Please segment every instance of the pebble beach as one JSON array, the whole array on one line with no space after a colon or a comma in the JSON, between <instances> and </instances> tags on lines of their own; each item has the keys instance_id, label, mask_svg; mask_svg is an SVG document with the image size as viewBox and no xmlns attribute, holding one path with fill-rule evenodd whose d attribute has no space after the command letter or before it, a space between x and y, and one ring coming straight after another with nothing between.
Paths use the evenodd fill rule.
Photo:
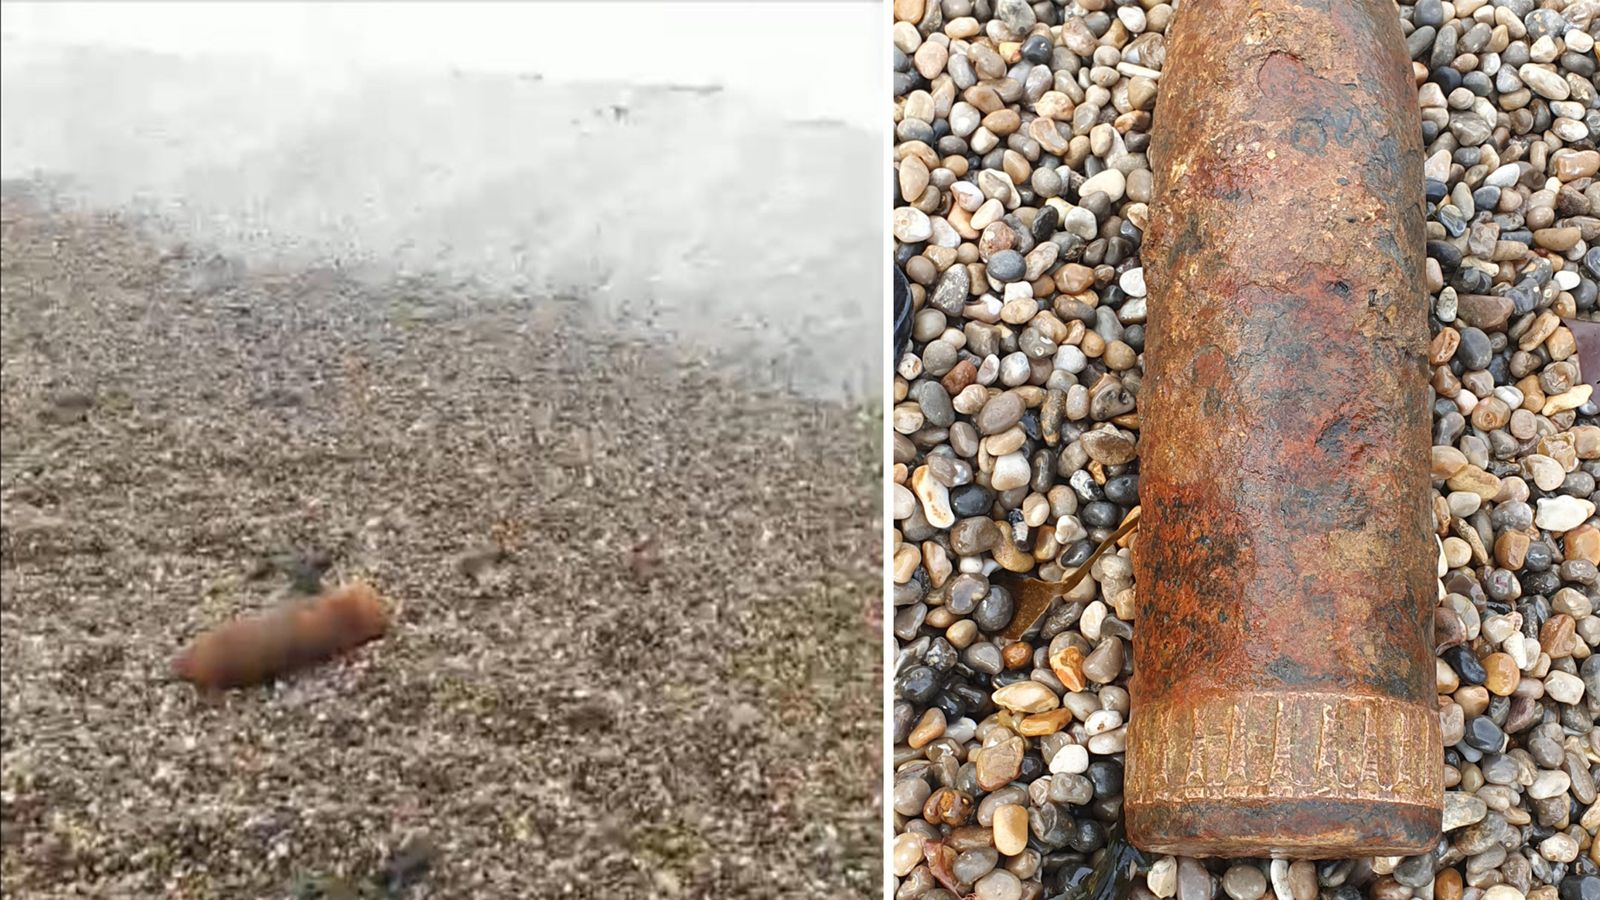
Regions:
<instances>
[{"instance_id":1,"label":"pebble beach","mask_svg":"<svg viewBox=\"0 0 1600 900\"><path fill-rule=\"evenodd\" d=\"M878 794L881 644L866 615L880 600L878 417L844 401L821 401L752 382L687 345L622 333L584 297L516 294L428 275L361 281L328 266L278 266L164 238L157 222L62 201L40 185L6 182L0 206L0 500L0 691L6 728L0 742L0 888L7 897L326 900L602 897L877 896L881 870ZM337 660L257 688L205 692L174 677L173 656L205 628L282 603L292 593L359 579L374 585L394 617L389 633Z\"/></svg>"},{"instance_id":2,"label":"pebble beach","mask_svg":"<svg viewBox=\"0 0 1600 900\"><path fill-rule=\"evenodd\" d=\"M1425 151L1434 510L1440 584L1434 646L1445 783L1444 837L1433 854L1319 861L1205 860L1137 854L1120 835L1125 736L1136 585L1126 549L1106 555L1023 641L1003 639L1016 599L991 579L998 570L1056 580L1080 565L1139 505L1139 419L1147 293L1139 256L1153 186L1147 152L1170 26L1183 7L1146 1L897 0L893 4L895 252L916 299L910 348L895 361L892 402L893 634L892 862L896 899L1107 897L1273 900L1593 900L1600 897L1600 656L1600 520L1600 413L1569 322L1595 321L1600 264L1600 102L1594 85L1600 2L1428 0L1398 7L1414 70Z\"/></svg>"}]
</instances>

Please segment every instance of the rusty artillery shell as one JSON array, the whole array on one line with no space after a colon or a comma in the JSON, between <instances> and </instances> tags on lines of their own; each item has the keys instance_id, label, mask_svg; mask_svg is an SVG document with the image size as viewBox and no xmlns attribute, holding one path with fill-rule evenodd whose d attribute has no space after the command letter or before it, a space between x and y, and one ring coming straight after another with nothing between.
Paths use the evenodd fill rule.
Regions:
<instances>
[{"instance_id":1,"label":"rusty artillery shell","mask_svg":"<svg viewBox=\"0 0 1600 900\"><path fill-rule=\"evenodd\" d=\"M1395 6L1388 0L1193 0L1181 6L1171 31L1151 146L1155 193L1144 255L1150 298L1141 416L1141 521L1135 565L1139 595L1125 802L1128 834L1143 849L1187 855L1332 857L1421 853L1435 843L1442 823L1442 753L1430 650L1437 548L1431 535L1422 151L1416 95Z\"/></svg>"},{"instance_id":2,"label":"rusty artillery shell","mask_svg":"<svg viewBox=\"0 0 1600 900\"><path fill-rule=\"evenodd\" d=\"M202 634L174 660L173 667L177 676L206 688L248 687L328 659L384 634L389 614L373 589L365 583L355 582L315 598L292 601L261 614L226 623Z\"/></svg>"}]
</instances>

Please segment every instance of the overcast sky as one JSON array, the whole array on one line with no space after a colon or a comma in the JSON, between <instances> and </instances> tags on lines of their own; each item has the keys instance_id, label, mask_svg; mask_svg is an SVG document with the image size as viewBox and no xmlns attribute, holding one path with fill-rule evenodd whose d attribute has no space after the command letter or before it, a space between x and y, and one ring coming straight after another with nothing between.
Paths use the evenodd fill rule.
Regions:
<instances>
[{"instance_id":1,"label":"overcast sky","mask_svg":"<svg viewBox=\"0 0 1600 900\"><path fill-rule=\"evenodd\" d=\"M762 97L796 117L833 117L876 129L882 120L886 94L882 4L869 2L756 2L322 3L265 2L195 3L6 3L0 16L7 39L95 43L187 54L205 52L262 55L306 69L339 65L403 64L492 71L535 71L565 79L631 79L715 82Z\"/></svg>"}]
</instances>

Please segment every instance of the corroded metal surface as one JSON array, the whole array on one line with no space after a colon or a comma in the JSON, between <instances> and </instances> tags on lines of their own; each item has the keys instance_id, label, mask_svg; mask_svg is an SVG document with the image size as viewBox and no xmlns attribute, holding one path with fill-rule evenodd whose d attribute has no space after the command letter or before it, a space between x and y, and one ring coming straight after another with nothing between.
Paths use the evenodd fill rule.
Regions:
<instances>
[{"instance_id":1,"label":"corroded metal surface","mask_svg":"<svg viewBox=\"0 0 1600 900\"><path fill-rule=\"evenodd\" d=\"M1171 34L1152 147L1156 197L1144 257L1151 298L1141 416L1141 524L1135 564L1139 595L1126 794L1128 833L1144 849L1195 855L1339 856L1422 852L1438 838L1442 800L1441 754L1430 651L1436 548L1430 530L1422 157L1416 95L1394 5L1386 0L1192 0L1181 7Z\"/></svg>"},{"instance_id":2,"label":"corroded metal surface","mask_svg":"<svg viewBox=\"0 0 1600 900\"><path fill-rule=\"evenodd\" d=\"M358 581L315 598L293 600L260 614L231 621L202 634L174 660L173 669L178 676L205 688L227 688L252 686L329 659L382 635L388 628L388 610L371 586Z\"/></svg>"}]
</instances>

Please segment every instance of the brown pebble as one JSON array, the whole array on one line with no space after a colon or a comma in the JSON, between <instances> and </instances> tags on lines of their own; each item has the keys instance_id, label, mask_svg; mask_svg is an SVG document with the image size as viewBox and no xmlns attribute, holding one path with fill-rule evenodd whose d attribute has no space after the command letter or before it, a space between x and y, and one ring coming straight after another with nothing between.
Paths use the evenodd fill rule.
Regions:
<instances>
[{"instance_id":1,"label":"brown pebble","mask_svg":"<svg viewBox=\"0 0 1600 900\"><path fill-rule=\"evenodd\" d=\"M983 117L982 125L997 136L1004 137L1014 133L1021 127L1021 116L1015 109L1003 108L995 111Z\"/></svg>"},{"instance_id":2,"label":"brown pebble","mask_svg":"<svg viewBox=\"0 0 1600 900\"><path fill-rule=\"evenodd\" d=\"M1002 657L1004 664L1007 669L1015 670L1029 664L1033 657L1033 650L1029 644L1022 642L1013 642L1002 649Z\"/></svg>"},{"instance_id":3,"label":"brown pebble","mask_svg":"<svg viewBox=\"0 0 1600 900\"><path fill-rule=\"evenodd\" d=\"M1434 900L1461 900L1463 892L1463 880L1459 870L1448 868L1436 873L1434 887Z\"/></svg>"},{"instance_id":4,"label":"brown pebble","mask_svg":"<svg viewBox=\"0 0 1600 900\"><path fill-rule=\"evenodd\" d=\"M907 742L912 749L921 749L944 735L946 728L946 717L939 707L930 707L923 715L914 729L910 732Z\"/></svg>"},{"instance_id":5,"label":"brown pebble","mask_svg":"<svg viewBox=\"0 0 1600 900\"><path fill-rule=\"evenodd\" d=\"M1542 344L1560 327L1560 319L1552 312L1547 310L1540 313L1519 339L1518 345L1521 350L1530 351Z\"/></svg>"},{"instance_id":6,"label":"brown pebble","mask_svg":"<svg viewBox=\"0 0 1600 900\"><path fill-rule=\"evenodd\" d=\"M1453 446L1438 445L1431 448L1431 469L1434 478L1448 479L1467 467L1468 461L1464 453Z\"/></svg>"},{"instance_id":7,"label":"brown pebble","mask_svg":"<svg viewBox=\"0 0 1600 900\"><path fill-rule=\"evenodd\" d=\"M951 528L949 534L952 551L961 556L975 556L993 548L1001 540L1001 533L994 521L984 516L976 516L957 521Z\"/></svg>"},{"instance_id":8,"label":"brown pebble","mask_svg":"<svg viewBox=\"0 0 1600 900\"><path fill-rule=\"evenodd\" d=\"M1508 405L1498 397L1492 396L1479 402L1473 410L1471 420L1473 425L1483 431L1491 431L1504 427L1510 419L1511 411Z\"/></svg>"},{"instance_id":9,"label":"brown pebble","mask_svg":"<svg viewBox=\"0 0 1600 900\"><path fill-rule=\"evenodd\" d=\"M1433 366L1440 366L1449 362L1459 346L1460 339L1459 332L1446 325L1431 341L1429 351L1429 363Z\"/></svg>"},{"instance_id":10,"label":"brown pebble","mask_svg":"<svg viewBox=\"0 0 1600 900\"><path fill-rule=\"evenodd\" d=\"M983 748L976 753L975 772L977 783L985 792L992 792L1008 784L1019 776L1026 744L1022 737L1014 735L995 744Z\"/></svg>"},{"instance_id":11,"label":"brown pebble","mask_svg":"<svg viewBox=\"0 0 1600 900\"><path fill-rule=\"evenodd\" d=\"M965 823L972 813L973 801L971 796L963 792L947 787L943 787L934 791L925 802L923 810L923 818L931 824L957 826Z\"/></svg>"},{"instance_id":12,"label":"brown pebble","mask_svg":"<svg viewBox=\"0 0 1600 900\"><path fill-rule=\"evenodd\" d=\"M1026 850L1029 836L1029 826L1027 808L1018 804L1007 804L995 810L993 816L993 840L995 848L1004 856L1018 856Z\"/></svg>"},{"instance_id":13,"label":"brown pebble","mask_svg":"<svg viewBox=\"0 0 1600 900\"><path fill-rule=\"evenodd\" d=\"M1120 340L1109 342L1103 354L1103 358L1107 366L1114 371L1125 371L1132 368L1137 363L1137 353L1127 344Z\"/></svg>"},{"instance_id":14,"label":"brown pebble","mask_svg":"<svg viewBox=\"0 0 1600 900\"><path fill-rule=\"evenodd\" d=\"M1372 897L1376 900L1410 900L1412 892L1411 888L1401 884L1390 876L1383 876L1375 881L1370 888Z\"/></svg>"},{"instance_id":15,"label":"brown pebble","mask_svg":"<svg viewBox=\"0 0 1600 900\"><path fill-rule=\"evenodd\" d=\"M1038 737L1058 732L1065 728L1074 719L1071 709L1063 707L1052 711L1026 716L1018 725L1017 731L1025 737Z\"/></svg>"},{"instance_id":16,"label":"brown pebble","mask_svg":"<svg viewBox=\"0 0 1600 900\"><path fill-rule=\"evenodd\" d=\"M1289 866L1288 880L1293 900L1315 900L1318 894L1318 885L1316 868L1315 864L1308 860L1296 860Z\"/></svg>"},{"instance_id":17,"label":"brown pebble","mask_svg":"<svg viewBox=\"0 0 1600 900\"><path fill-rule=\"evenodd\" d=\"M1582 231L1578 227L1563 227L1545 228L1534 231L1533 237L1536 244L1543 248L1559 252L1565 252L1572 249L1582 237Z\"/></svg>"},{"instance_id":18,"label":"brown pebble","mask_svg":"<svg viewBox=\"0 0 1600 900\"><path fill-rule=\"evenodd\" d=\"M1086 290L1095 284L1094 269L1075 263L1067 263L1056 274L1056 285L1059 290L1067 294L1075 294Z\"/></svg>"},{"instance_id":19,"label":"brown pebble","mask_svg":"<svg viewBox=\"0 0 1600 900\"><path fill-rule=\"evenodd\" d=\"M1519 440L1529 440L1537 433L1537 418L1529 409L1524 408L1513 411L1508 427L1510 434ZM1543 398L1539 397L1538 406L1542 408Z\"/></svg>"},{"instance_id":20,"label":"brown pebble","mask_svg":"<svg viewBox=\"0 0 1600 900\"><path fill-rule=\"evenodd\" d=\"M927 187L930 179L929 169L919 157L913 155L907 157L901 161L898 172L898 181L901 191L901 196L908 202L915 202Z\"/></svg>"},{"instance_id":21,"label":"brown pebble","mask_svg":"<svg viewBox=\"0 0 1600 900\"><path fill-rule=\"evenodd\" d=\"M1464 716L1468 718L1482 714L1487 707L1489 698L1489 691L1483 685L1465 685L1455 692L1453 698L1462 709Z\"/></svg>"},{"instance_id":22,"label":"brown pebble","mask_svg":"<svg viewBox=\"0 0 1600 900\"><path fill-rule=\"evenodd\" d=\"M1495 542L1495 557L1501 567L1512 570L1519 570L1523 565L1530 542L1528 535L1515 531L1506 531L1501 533Z\"/></svg>"},{"instance_id":23,"label":"brown pebble","mask_svg":"<svg viewBox=\"0 0 1600 900\"><path fill-rule=\"evenodd\" d=\"M1578 458L1586 460L1600 458L1600 426L1588 425L1574 427L1570 433L1574 442L1575 453Z\"/></svg>"},{"instance_id":24,"label":"brown pebble","mask_svg":"<svg viewBox=\"0 0 1600 900\"><path fill-rule=\"evenodd\" d=\"M1600 565L1600 530L1593 525L1586 523L1568 531L1563 537L1564 556L1568 560L1586 560L1593 564Z\"/></svg>"},{"instance_id":25,"label":"brown pebble","mask_svg":"<svg viewBox=\"0 0 1600 900\"><path fill-rule=\"evenodd\" d=\"M1447 484L1451 490L1467 491L1478 494L1486 502L1494 501L1502 487L1500 478L1478 466L1469 464L1447 479Z\"/></svg>"},{"instance_id":26,"label":"brown pebble","mask_svg":"<svg viewBox=\"0 0 1600 900\"><path fill-rule=\"evenodd\" d=\"M1485 295L1465 294L1458 297L1458 320L1490 332L1503 329L1513 310L1514 304L1510 297L1495 295Z\"/></svg>"},{"instance_id":27,"label":"brown pebble","mask_svg":"<svg viewBox=\"0 0 1600 900\"><path fill-rule=\"evenodd\" d=\"M1551 158L1557 178L1564 182L1594 175L1600 166L1600 152L1593 150L1578 150L1570 148L1564 148L1553 153Z\"/></svg>"},{"instance_id":28,"label":"brown pebble","mask_svg":"<svg viewBox=\"0 0 1600 900\"><path fill-rule=\"evenodd\" d=\"M1052 671L1067 689L1073 692L1082 691L1086 685L1082 669L1083 661L1083 654L1077 647L1068 645L1049 658L1049 663Z\"/></svg>"},{"instance_id":29,"label":"brown pebble","mask_svg":"<svg viewBox=\"0 0 1600 900\"><path fill-rule=\"evenodd\" d=\"M1513 660L1508 653L1498 652L1484 657L1482 661L1486 674L1484 686L1490 693L1500 696L1508 696L1513 693L1520 682L1521 673Z\"/></svg>"},{"instance_id":30,"label":"brown pebble","mask_svg":"<svg viewBox=\"0 0 1600 900\"><path fill-rule=\"evenodd\" d=\"M1539 633L1539 646L1553 659L1559 659L1571 656L1575 648L1575 621L1571 616L1564 613L1557 613L1550 616L1541 627Z\"/></svg>"}]
</instances>

